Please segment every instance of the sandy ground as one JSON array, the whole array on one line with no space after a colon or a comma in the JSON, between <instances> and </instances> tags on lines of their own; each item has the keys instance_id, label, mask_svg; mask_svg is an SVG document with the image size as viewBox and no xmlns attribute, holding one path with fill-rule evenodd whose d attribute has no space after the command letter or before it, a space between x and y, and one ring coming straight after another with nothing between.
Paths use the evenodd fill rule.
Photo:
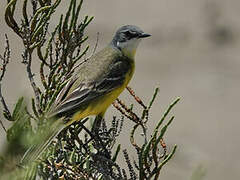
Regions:
<instances>
[{"instance_id":1,"label":"sandy ground","mask_svg":"<svg viewBox=\"0 0 240 180\"><path fill-rule=\"evenodd\" d=\"M240 143L237 139L240 134L239 129L240 123L239 119L240 85L239 81L240 73L239 69L240 65L240 43L239 39L240 21L240 1L232 0L227 1L221 0L204 1L182 0L170 0L153 1L136 0L126 1L93 0L85 3L83 14L95 15L95 21L88 27L89 42L93 47L96 40L97 32L100 32L98 50L108 43L116 29L121 26L127 24L137 25L148 33L152 34L152 37L142 42L136 55L136 73L130 85L143 100L147 102L150 98L155 87L160 86L160 94L152 110L151 118L153 126L170 102L178 96L183 98L174 110L175 120L168 132L165 140L169 148L174 144L178 144L178 149L174 159L169 162L162 172L161 179L176 180L186 180L190 179L192 172L200 165L206 169L206 179L217 180L236 179L240 178L240 168L238 155L240 148ZM24 66L17 62L21 61L21 43L5 25L3 17L4 6L0 6L0 15L1 32L0 39L4 40L4 33L8 33L11 40L13 58L6 76L3 89L11 108L19 95L27 95L32 92L25 76ZM128 148L129 143L123 135L120 140L124 147ZM112 107L108 113L107 117L117 113ZM0 144L5 141L2 130ZM128 96L126 92L121 97L126 101ZM125 134L129 132L126 122L124 130ZM1 44L0 51L4 50Z\"/></svg>"}]
</instances>

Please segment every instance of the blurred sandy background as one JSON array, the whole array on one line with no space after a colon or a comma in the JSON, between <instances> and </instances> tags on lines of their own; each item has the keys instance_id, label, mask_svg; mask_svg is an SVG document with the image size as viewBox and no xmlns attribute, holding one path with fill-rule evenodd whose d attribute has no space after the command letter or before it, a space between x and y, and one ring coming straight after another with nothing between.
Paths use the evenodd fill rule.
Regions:
<instances>
[{"instance_id":1,"label":"blurred sandy background","mask_svg":"<svg viewBox=\"0 0 240 180\"><path fill-rule=\"evenodd\" d=\"M160 86L160 94L152 110L152 120L157 121L168 104L178 96L183 98L173 111L176 117L165 138L168 147L178 143L178 149L175 156L162 171L161 179L176 180L189 180L193 171L201 164L207 170L205 180L215 180L240 179L240 165L239 161L240 143L238 139L240 134L239 130L240 124L239 116L240 86L239 80L240 74L240 35L240 1L234 0L203 0L199 1L195 0L154 0L150 1L142 0L120 1L100 0L85 0L83 14L94 15L95 19L86 32L90 35L90 45L94 46L98 32L100 32L98 50L110 41L116 29L124 24L133 24L139 26L146 32L152 34L152 37L143 41L138 49L136 57L137 63L135 75L130 85L144 101L148 102L156 86ZM12 60L5 78L3 93L7 94L7 100L11 108L19 95L27 95L32 92L24 70L24 65L20 64L22 44L16 36L7 28L3 18L4 4L0 8L0 40L4 40L4 32L9 34L12 51ZM129 142L127 137L121 136L123 147L127 148ZM2 145L5 139L2 129L0 142ZM107 116L109 117L112 113L116 114L112 107ZM129 132L127 123L125 123L125 132ZM121 96L126 102L126 92ZM0 50L3 51L4 45L0 44Z\"/></svg>"}]
</instances>

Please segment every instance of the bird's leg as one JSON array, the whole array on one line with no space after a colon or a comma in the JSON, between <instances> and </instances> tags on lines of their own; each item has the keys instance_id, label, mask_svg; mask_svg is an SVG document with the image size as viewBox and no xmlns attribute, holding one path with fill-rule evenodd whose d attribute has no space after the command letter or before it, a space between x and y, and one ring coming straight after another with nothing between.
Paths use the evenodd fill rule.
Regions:
<instances>
[{"instance_id":1,"label":"bird's leg","mask_svg":"<svg viewBox=\"0 0 240 180\"><path fill-rule=\"evenodd\" d=\"M101 126L102 121L104 116L104 113L100 113L102 114L97 115L95 119L93 124L92 129L91 131L94 136L94 140L95 140L97 144L98 141L100 145L104 152L104 156L109 159L111 158L111 157L108 151L105 146L104 142L102 140L99 135L99 130Z\"/></svg>"},{"instance_id":2,"label":"bird's leg","mask_svg":"<svg viewBox=\"0 0 240 180\"><path fill-rule=\"evenodd\" d=\"M97 115L94 121L92 128L92 130L91 130L94 135L98 135L99 133L99 128L100 128L103 117L101 114L99 115Z\"/></svg>"}]
</instances>

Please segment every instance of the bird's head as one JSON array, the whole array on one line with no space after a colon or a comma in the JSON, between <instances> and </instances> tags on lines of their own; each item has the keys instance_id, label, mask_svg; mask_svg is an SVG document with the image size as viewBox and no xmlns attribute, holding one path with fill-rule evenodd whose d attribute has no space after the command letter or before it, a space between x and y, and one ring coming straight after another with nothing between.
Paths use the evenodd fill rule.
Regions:
<instances>
[{"instance_id":1,"label":"bird's head","mask_svg":"<svg viewBox=\"0 0 240 180\"><path fill-rule=\"evenodd\" d=\"M142 38L149 37L150 35L143 32L139 27L131 25L126 25L117 30L117 31L111 43L114 47L118 48L124 55L130 58L134 58L138 45Z\"/></svg>"}]
</instances>

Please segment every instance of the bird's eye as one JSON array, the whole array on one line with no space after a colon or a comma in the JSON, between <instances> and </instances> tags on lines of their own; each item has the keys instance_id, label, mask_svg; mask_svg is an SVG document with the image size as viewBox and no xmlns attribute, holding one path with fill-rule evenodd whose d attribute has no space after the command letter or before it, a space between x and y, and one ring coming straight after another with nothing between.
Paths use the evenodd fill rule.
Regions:
<instances>
[{"instance_id":1,"label":"bird's eye","mask_svg":"<svg viewBox=\"0 0 240 180\"><path fill-rule=\"evenodd\" d=\"M132 34L130 31L125 31L124 33L125 35L130 37Z\"/></svg>"},{"instance_id":2,"label":"bird's eye","mask_svg":"<svg viewBox=\"0 0 240 180\"><path fill-rule=\"evenodd\" d=\"M138 36L139 35L135 32L131 31L125 31L124 33L126 37L128 37L130 39Z\"/></svg>"}]
</instances>

